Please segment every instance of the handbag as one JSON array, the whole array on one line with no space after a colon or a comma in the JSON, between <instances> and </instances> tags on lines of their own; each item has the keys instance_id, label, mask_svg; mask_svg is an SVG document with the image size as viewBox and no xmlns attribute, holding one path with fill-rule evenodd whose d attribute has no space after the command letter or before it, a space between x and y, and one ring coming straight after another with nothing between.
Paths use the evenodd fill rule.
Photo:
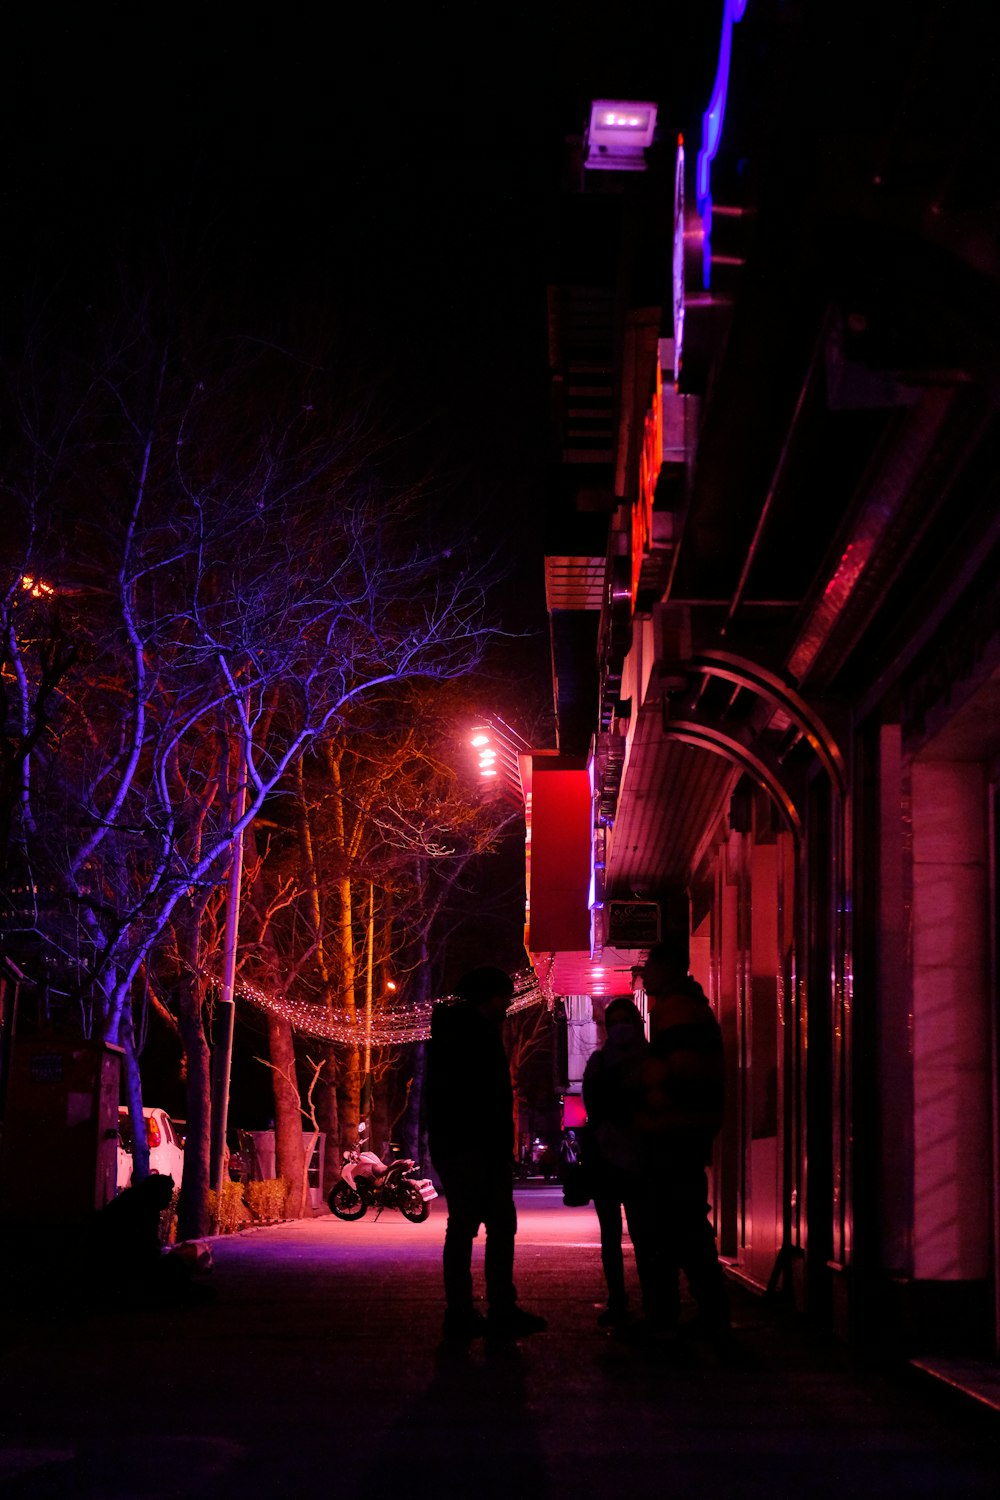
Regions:
<instances>
[{"instance_id":1,"label":"handbag","mask_svg":"<svg viewBox=\"0 0 1000 1500\"><path fill-rule=\"evenodd\" d=\"M566 1207L582 1207L590 1203L592 1196L592 1187L589 1170L582 1160L565 1166L563 1180L563 1202Z\"/></svg>"}]
</instances>

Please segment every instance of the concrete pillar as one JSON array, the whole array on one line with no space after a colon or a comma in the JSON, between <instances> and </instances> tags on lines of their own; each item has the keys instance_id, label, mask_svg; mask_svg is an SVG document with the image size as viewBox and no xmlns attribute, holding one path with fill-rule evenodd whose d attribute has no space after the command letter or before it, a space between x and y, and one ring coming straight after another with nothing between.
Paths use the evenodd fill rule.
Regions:
<instances>
[{"instance_id":1,"label":"concrete pillar","mask_svg":"<svg viewBox=\"0 0 1000 1500\"><path fill-rule=\"evenodd\" d=\"M911 912L909 859L912 835L909 775L904 773L900 725L892 722L881 727L879 749L879 865L876 898L878 942L876 1016L879 1140L878 1204L881 1266L901 1279L912 1275L913 1249L913 1189L914 1183L912 1023L909 920Z\"/></svg>"},{"instance_id":2,"label":"concrete pillar","mask_svg":"<svg viewBox=\"0 0 1000 1500\"><path fill-rule=\"evenodd\" d=\"M991 1069L990 1064L987 783L985 767L978 762L917 758L912 765L913 1128L914 1132L913 1276L922 1281L969 1281L987 1278L990 1268Z\"/></svg>"},{"instance_id":3,"label":"concrete pillar","mask_svg":"<svg viewBox=\"0 0 1000 1500\"><path fill-rule=\"evenodd\" d=\"M593 1004L590 996L567 996L564 1001L567 1029L568 1092L577 1093L581 1091L583 1075L587 1062L598 1045L598 1027L593 1015Z\"/></svg>"}]
</instances>

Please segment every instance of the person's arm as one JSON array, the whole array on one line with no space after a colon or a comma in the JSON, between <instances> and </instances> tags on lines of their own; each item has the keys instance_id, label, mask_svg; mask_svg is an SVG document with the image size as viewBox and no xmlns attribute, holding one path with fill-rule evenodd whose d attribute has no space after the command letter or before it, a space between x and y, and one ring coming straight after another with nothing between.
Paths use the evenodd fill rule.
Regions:
<instances>
[{"instance_id":1,"label":"person's arm","mask_svg":"<svg viewBox=\"0 0 1000 1500\"><path fill-rule=\"evenodd\" d=\"M583 1102L588 1120L591 1124L602 1117L603 1071L601 1065L600 1052L591 1055L586 1063L582 1083Z\"/></svg>"},{"instance_id":2,"label":"person's arm","mask_svg":"<svg viewBox=\"0 0 1000 1500\"><path fill-rule=\"evenodd\" d=\"M668 1032L662 1034L648 1057L644 1070L643 1128L654 1133L664 1133L676 1139L711 1140L721 1127L724 1101L724 1068L721 1044L714 1034L698 1035L694 1029L687 1035L688 1028L677 1028L676 1038Z\"/></svg>"}]
</instances>

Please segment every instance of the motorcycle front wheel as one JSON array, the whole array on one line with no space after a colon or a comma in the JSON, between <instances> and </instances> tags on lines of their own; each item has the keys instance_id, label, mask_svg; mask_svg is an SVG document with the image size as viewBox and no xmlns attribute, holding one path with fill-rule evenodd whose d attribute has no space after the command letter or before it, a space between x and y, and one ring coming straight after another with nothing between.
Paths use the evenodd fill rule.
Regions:
<instances>
[{"instance_id":1,"label":"motorcycle front wheel","mask_svg":"<svg viewBox=\"0 0 1000 1500\"><path fill-rule=\"evenodd\" d=\"M341 1181L334 1186L328 1197L328 1205L332 1213L342 1220L351 1221L359 1219L367 1212L367 1204L358 1192L351 1188L348 1183Z\"/></svg>"},{"instance_id":2,"label":"motorcycle front wheel","mask_svg":"<svg viewBox=\"0 0 1000 1500\"><path fill-rule=\"evenodd\" d=\"M424 1222L428 1218L430 1211L430 1203L424 1200L416 1187L408 1187L405 1192L399 1205L400 1211L407 1220L416 1223Z\"/></svg>"}]
</instances>

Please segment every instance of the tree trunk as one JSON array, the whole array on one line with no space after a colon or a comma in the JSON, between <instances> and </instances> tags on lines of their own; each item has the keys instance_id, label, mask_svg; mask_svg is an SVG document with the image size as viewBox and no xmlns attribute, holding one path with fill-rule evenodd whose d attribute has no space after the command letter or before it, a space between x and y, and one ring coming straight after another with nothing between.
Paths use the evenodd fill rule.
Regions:
<instances>
[{"instance_id":1,"label":"tree trunk","mask_svg":"<svg viewBox=\"0 0 1000 1500\"><path fill-rule=\"evenodd\" d=\"M289 1185L285 1212L289 1218L307 1217L303 1185L305 1174L305 1155L301 1102L296 1076L293 1034L290 1023L268 1012L268 1032L275 1103L275 1139L278 1176L287 1180Z\"/></svg>"},{"instance_id":2,"label":"tree trunk","mask_svg":"<svg viewBox=\"0 0 1000 1500\"><path fill-rule=\"evenodd\" d=\"M426 1062L426 1042L420 1041L413 1044L411 1051L411 1081L406 1110L398 1127L398 1131L405 1155L419 1162L426 1157L421 1128L421 1113Z\"/></svg>"},{"instance_id":3,"label":"tree trunk","mask_svg":"<svg viewBox=\"0 0 1000 1500\"><path fill-rule=\"evenodd\" d=\"M342 982L341 1007L349 1020L356 1020L355 973L356 968L353 925L353 902L350 875L341 875L335 883L339 906L336 920L335 935L338 951L338 967ZM356 1046L344 1050L337 1072L337 1107L340 1151L357 1143L360 1089L360 1057ZM341 785L341 752L331 744L327 748L327 761L332 788L331 809L335 840L343 856L347 853L346 825Z\"/></svg>"},{"instance_id":4,"label":"tree trunk","mask_svg":"<svg viewBox=\"0 0 1000 1500\"><path fill-rule=\"evenodd\" d=\"M400 1128L405 1154L421 1163L429 1162L425 1122L423 1116L423 1099L426 1065L427 1043L422 1041L414 1044L412 1051L412 1077L406 1111ZM426 1003L430 993L430 965L426 937L421 938L418 968L414 975L413 993L417 1003ZM420 861L418 866L421 889L422 906L426 907L426 861Z\"/></svg>"},{"instance_id":5,"label":"tree trunk","mask_svg":"<svg viewBox=\"0 0 1000 1500\"><path fill-rule=\"evenodd\" d=\"M346 1051L343 1067L338 1078L337 1104L341 1146L342 1150L357 1144L360 1116L359 1105L360 1083L360 1058L357 1048L351 1048Z\"/></svg>"},{"instance_id":6,"label":"tree trunk","mask_svg":"<svg viewBox=\"0 0 1000 1500\"><path fill-rule=\"evenodd\" d=\"M211 1055L202 1020L202 998L198 981L192 977L182 979L178 986L178 1019L186 1060L186 1132L183 1174L178 1213L178 1239L198 1238L210 1232L208 1201L210 1169Z\"/></svg>"},{"instance_id":7,"label":"tree trunk","mask_svg":"<svg viewBox=\"0 0 1000 1500\"><path fill-rule=\"evenodd\" d=\"M385 1159L391 1133L387 1096L391 1080L387 1075L379 1081L374 1090L371 1124L373 1149Z\"/></svg>"},{"instance_id":8,"label":"tree trunk","mask_svg":"<svg viewBox=\"0 0 1000 1500\"><path fill-rule=\"evenodd\" d=\"M137 1182L149 1175L149 1150L143 1111L142 1089L138 1058L135 1048L134 1028L130 1001L126 1000L123 1007L119 1033L125 1056L126 1094L133 1135L133 1181Z\"/></svg>"},{"instance_id":9,"label":"tree trunk","mask_svg":"<svg viewBox=\"0 0 1000 1500\"><path fill-rule=\"evenodd\" d=\"M337 1103L341 1149L356 1145L358 1136L360 1091L360 1055L357 1046L344 1049L337 1080ZM343 976L343 1009L348 1018L353 1020L357 1013L355 998L355 958L352 919L352 895L350 878L344 877L338 881L340 904L338 935L341 952L341 972Z\"/></svg>"},{"instance_id":10,"label":"tree trunk","mask_svg":"<svg viewBox=\"0 0 1000 1500\"><path fill-rule=\"evenodd\" d=\"M316 1092L318 1123L326 1138L322 1191L325 1199L340 1176L341 1160L337 1090L338 1065L339 1061L335 1047L331 1045L327 1048L322 1078Z\"/></svg>"},{"instance_id":11,"label":"tree trunk","mask_svg":"<svg viewBox=\"0 0 1000 1500\"><path fill-rule=\"evenodd\" d=\"M306 797L304 764L301 759L296 765L296 782L298 797L300 846L307 882L309 908L316 948L316 961L323 987L324 1000L328 1011L332 1011L332 988L326 953L324 926L324 914L312 821L314 809ZM316 1091L316 1115L320 1130L326 1135L323 1178L320 1186L325 1199L340 1176L339 1124L337 1095L338 1061L335 1047L329 1046L326 1050L324 1066ZM339 825L342 846L343 828L342 810ZM335 757L331 749L327 763Z\"/></svg>"}]
</instances>

